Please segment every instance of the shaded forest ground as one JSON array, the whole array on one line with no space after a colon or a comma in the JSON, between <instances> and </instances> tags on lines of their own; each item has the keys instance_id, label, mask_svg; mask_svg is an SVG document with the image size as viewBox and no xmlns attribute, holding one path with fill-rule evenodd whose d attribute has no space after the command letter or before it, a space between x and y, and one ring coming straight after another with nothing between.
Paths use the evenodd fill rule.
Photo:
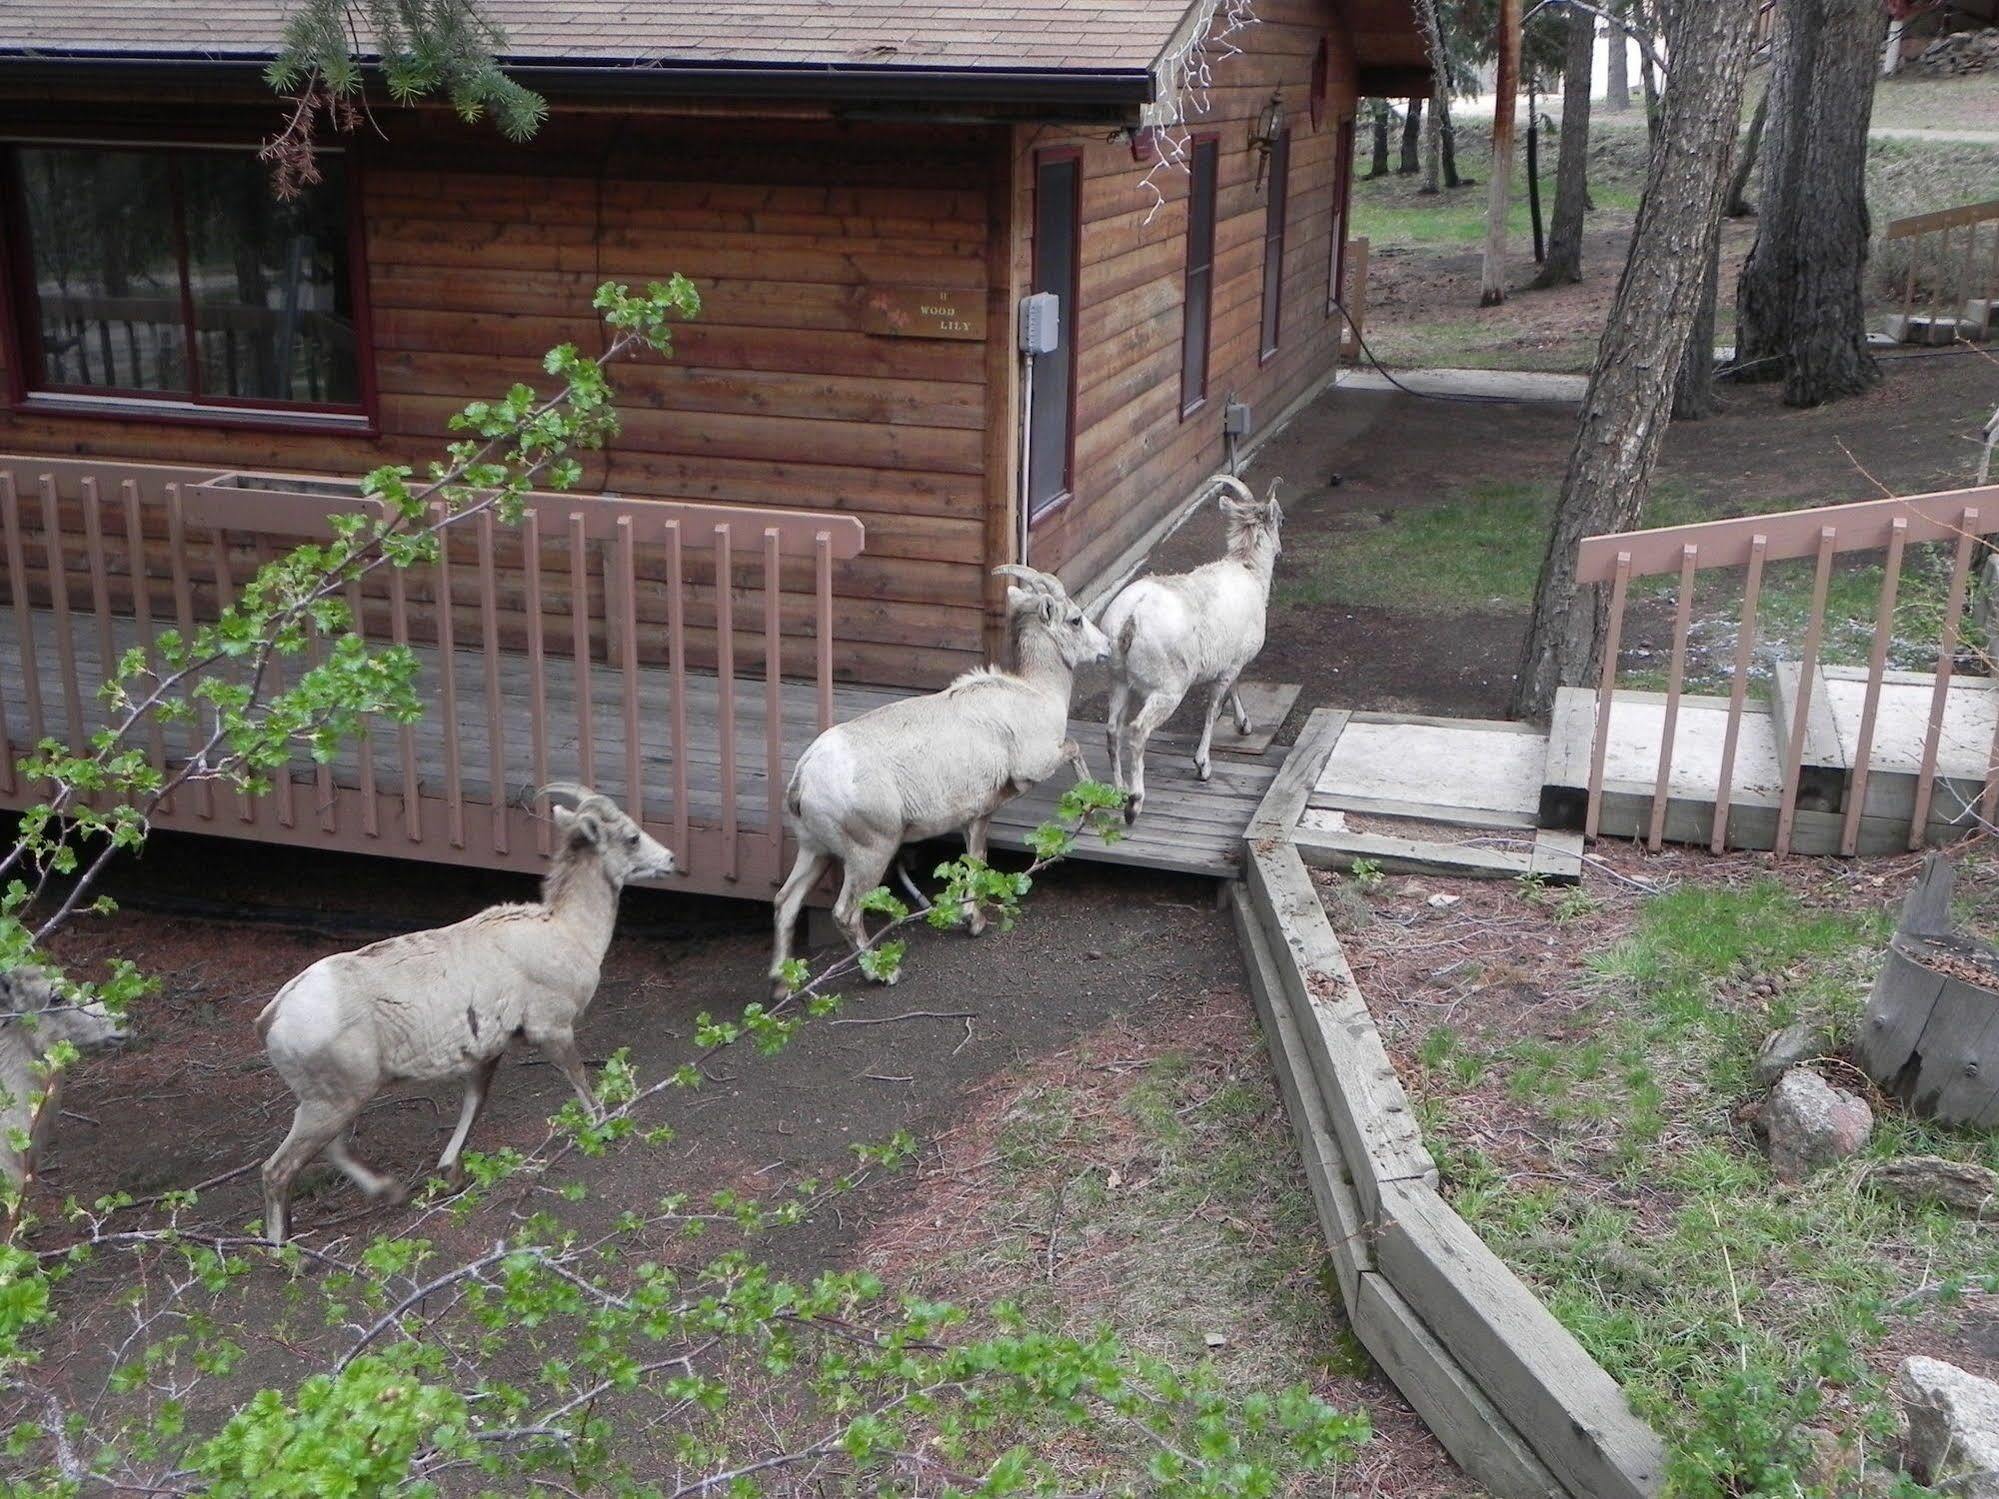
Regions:
<instances>
[{"instance_id":1,"label":"shaded forest ground","mask_svg":"<svg viewBox=\"0 0 1999 1499\"><path fill-rule=\"evenodd\" d=\"M1517 151L1509 224L1508 301L1495 309L1478 306L1491 124L1462 108L1457 131L1459 170L1479 185L1424 196L1421 175L1397 175L1399 135L1391 131L1391 172L1369 181L1369 144L1364 124L1357 149L1353 234L1372 240L1366 335L1375 356L1392 367L1459 367L1588 372L1624 260L1645 174L1646 140L1641 112L1593 116L1589 180L1595 209L1586 219L1582 283L1543 291L1526 290L1535 273L1525 183L1524 146ZM1988 198L1999 181L1999 138L1992 143L1875 138L1869 150L1869 203L1876 229L1893 218ZM1889 80L1877 92L1877 112L1886 119L1913 125L1994 129L1987 100L1999 91L1989 76L1955 80ZM1718 343L1732 344L1735 279L1755 237L1755 220L1730 220L1725 227L1717 322ZM1558 158L1557 130L1542 129L1541 192L1544 219L1552 214Z\"/></svg>"}]
</instances>

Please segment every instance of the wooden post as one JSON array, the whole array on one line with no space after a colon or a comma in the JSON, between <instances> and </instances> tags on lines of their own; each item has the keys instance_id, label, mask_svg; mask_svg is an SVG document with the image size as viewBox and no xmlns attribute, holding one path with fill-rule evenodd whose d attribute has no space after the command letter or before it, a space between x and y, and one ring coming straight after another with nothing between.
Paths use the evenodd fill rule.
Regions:
<instances>
[{"instance_id":1,"label":"wooden post","mask_svg":"<svg viewBox=\"0 0 1999 1499\"><path fill-rule=\"evenodd\" d=\"M1889 1094L1902 1100L1917 1114L1949 1123L1988 1127L1999 1120L1999 1036L1991 1033L1999 1000L1999 950L1952 934L1949 926L1954 870L1940 852L1931 852L1904 906L1900 922L1867 1007L1855 1050L1861 1067Z\"/></svg>"},{"instance_id":2,"label":"wooden post","mask_svg":"<svg viewBox=\"0 0 1999 1499\"><path fill-rule=\"evenodd\" d=\"M1500 0L1493 133L1493 153L1490 174L1487 231L1481 285L1481 306L1497 305L1505 301L1504 266L1506 250L1506 217L1513 152L1515 116L1517 104L1522 18L1521 0Z\"/></svg>"}]
</instances>

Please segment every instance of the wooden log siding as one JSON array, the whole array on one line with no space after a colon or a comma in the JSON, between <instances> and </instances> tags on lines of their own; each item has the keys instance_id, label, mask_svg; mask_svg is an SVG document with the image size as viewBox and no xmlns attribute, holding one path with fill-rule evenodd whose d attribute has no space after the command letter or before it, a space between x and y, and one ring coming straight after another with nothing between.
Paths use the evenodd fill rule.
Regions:
<instances>
[{"instance_id":1,"label":"wooden log siding","mask_svg":"<svg viewBox=\"0 0 1999 1499\"><path fill-rule=\"evenodd\" d=\"M867 552L835 567L835 675L883 684L934 685L983 659L989 363L982 343L878 336L864 330L855 294L871 281L986 294L992 132L968 127L696 119L624 119L557 112L531 146L505 148L438 115L365 146L364 199L373 342L380 392L379 437L66 417L0 410L0 451L130 458L202 468L356 475L384 461L429 462L447 438L446 420L468 400L496 395L516 380L547 388L539 357L558 342L603 346L589 297L604 278L639 284L677 269L695 279L704 299L701 319L676 329L674 359L628 362L614 370L623 434L586 464L586 492L851 513L868 527ZM788 660L811 660L811 566L787 561L782 609ZM517 541L498 549L497 631L511 644L527 633ZM712 574L687 592L689 662L712 662L716 647ZM559 619L570 589L565 537L543 532L543 605ZM643 658L665 629L667 601L642 564L635 599ZM737 653L760 650L763 610L734 611ZM411 629L420 640L436 629L422 583L410 579ZM479 613L459 608L452 622L459 640L482 638ZM602 592L592 598L593 637L602 652ZM567 627L545 631L549 651L569 651ZM755 550L736 559L739 583L756 572ZM605 561L593 557L588 576L601 591Z\"/></svg>"},{"instance_id":2,"label":"wooden log siding","mask_svg":"<svg viewBox=\"0 0 1999 1499\"><path fill-rule=\"evenodd\" d=\"M1016 161L1045 145L1076 144L1085 150L1075 499L1034 527L1031 558L1077 587L1086 585L1223 462L1222 409L1229 396L1252 403L1258 432L1336 366L1340 328L1327 303L1339 123L1355 109L1355 71L1351 46L1332 0L1260 0L1258 25L1234 38L1245 54L1217 62L1209 112L1193 117L1192 128L1220 135L1208 401L1180 420L1178 369L1182 334L1188 177L1173 169L1153 176L1169 200L1146 222L1151 196L1142 184L1151 164L1135 162L1128 144L1050 130L1022 130ZM1267 182L1259 187L1248 136L1274 90L1280 90L1292 137L1279 351L1258 366ZM1308 114L1314 57L1321 37L1328 40L1327 108L1317 129ZM1016 221L1031 222L1031 175L1016 172Z\"/></svg>"}]
</instances>

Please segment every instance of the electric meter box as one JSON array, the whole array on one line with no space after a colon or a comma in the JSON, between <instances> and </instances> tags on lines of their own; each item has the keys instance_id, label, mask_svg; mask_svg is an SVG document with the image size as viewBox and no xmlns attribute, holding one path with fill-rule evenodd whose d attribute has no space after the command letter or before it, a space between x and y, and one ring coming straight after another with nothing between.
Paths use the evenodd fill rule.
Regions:
<instances>
[{"instance_id":1,"label":"electric meter box","mask_svg":"<svg viewBox=\"0 0 1999 1499\"><path fill-rule=\"evenodd\" d=\"M1043 292L1027 296L1019 303L1019 344L1022 352L1032 355L1050 354L1058 349L1060 337L1060 299L1055 292Z\"/></svg>"}]
</instances>

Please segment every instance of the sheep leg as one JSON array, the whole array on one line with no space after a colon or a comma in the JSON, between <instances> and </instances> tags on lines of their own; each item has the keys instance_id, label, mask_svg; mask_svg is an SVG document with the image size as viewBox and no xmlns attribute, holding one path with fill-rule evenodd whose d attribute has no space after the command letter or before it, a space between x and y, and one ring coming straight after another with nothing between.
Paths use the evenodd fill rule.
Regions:
<instances>
[{"instance_id":1,"label":"sheep leg","mask_svg":"<svg viewBox=\"0 0 1999 1499\"><path fill-rule=\"evenodd\" d=\"M274 1244L283 1244L288 1236L288 1205L292 1185L299 1171L348 1126L360 1108L346 1108L317 1099L299 1102L289 1133L262 1168L265 1200L265 1234Z\"/></svg>"},{"instance_id":2,"label":"sheep leg","mask_svg":"<svg viewBox=\"0 0 1999 1499\"><path fill-rule=\"evenodd\" d=\"M987 862L988 838L990 819L989 815L972 820L965 831L967 857L983 863ZM969 898L962 903L961 913L970 935L977 938L987 927L987 920L978 902Z\"/></svg>"},{"instance_id":3,"label":"sheep leg","mask_svg":"<svg viewBox=\"0 0 1999 1499\"><path fill-rule=\"evenodd\" d=\"M485 1104L500 1058L497 1054L479 1065L468 1078L457 1125L438 1162L438 1169L452 1186L456 1186L464 1179L460 1156L469 1134Z\"/></svg>"},{"instance_id":4,"label":"sheep leg","mask_svg":"<svg viewBox=\"0 0 1999 1499\"><path fill-rule=\"evenodd\" d=\"M1149 694L1128 727L1130 759L1130 795L1125 807L1125 819L1128 825L1134 822L1142 810L1145 798L1145 750L1150 737L1178 706L1177 700L1162 693Z\"/></svg>"},{"instance_id":5,"label":"sheep leg","mask_svg":"<svg viewBox=\"0 0 1999 1499\"><path fill-rule=\"evenodd\" d=\"M354 1157L347 1146L343 1130L324 1146L325 1157L346 1175L372 1200L399 1202L406 1196L406 1188L392 1177L377 1173Z\"/></svg>"},{"instance_id":6,"label":"sheep leg","mask_svg":"<svg viewBox=\"0 0 1999 1499\"><path fill-rule=\"evenodd\" d=\"M1238 734L1246 736L1252 732L1253 724L1245 708L1238 689L1237 679L1231 678L1228 688L1228 698Z\"/></svg>"},{"instance_id":7,"label":"sheep leg","mask_svg":"<svg viewBox=\"0 0 1999 1499\"><path fill-rule=\"evenodd\" d=\"M774 998L782 998L785 988L781 975L790 958L799 915L807 895L830 861L830 855L809 846L801 846L791 871L775 900L775 933L774 954L770 975Z\"/></svg>"},{"instance_id":8,"label":"sheep leg","mask_svg":"<svg viewBox=\"0 0 1999 1499\"><path fill-rule=\"evenodd\" d=\"M569 1082L593 1122L601 1122L605 1113L594 1092L583 1059L572 1034L561 1031L533 1039L538 1048L562 1073Z\"/></svg>"},{"instance_id":9,"label":"sheep leg","mask_svg":"<svg viewBox=\"0 0 1999 1499\"><path fill-rule=\"evenodd\" d=\"M1201 736L1195 752L1194 761L1198 780L1205 782L1212 778L1211 745L1212 735L1225 699L1235 702L1235 716L1239 732L1248 732L1244 727L1246 721L1235 693L1235 676L1219 679L1212 684Z\"/></svg>"},{"instance_id":10,"label":"sheep leg","mask_svg":"<svg viewBox=\"0 0 1999 1499\"><path fill-rule=\"evenodd\" d=\"M859 844L850 847L845 854L842 888L833 908L833 918L857 951L865 949L869 940L861 900L883 882L882 878L900 845L892 843L886 846ZM886 983L893 984L899 975L888 977Z\"/></svg>"},{"instance_id":11,"label":"sheep leg","mask_svg":"<svg viewBox=\"0 0 1999 1499\"><path fill-rule=\"evenodd\" d=\"M1060 748L1061 755L1074 769L1079 783L1090 780L1090 773L1079 744L1073 739L1066 739Z\"/></svg>"},{"instance_id":12,"label":"sheep leg","mask_svg":"<svg viewBox=\"0 0 1999 1499\"><path fill-rule=\"evenodd\" d=\"M1120 790L1125 788L1121 738L1125 728L1129 697L1129 684L1120 674L1111 683L1107 716L1106 737L1113 786Z\"/></svg>"}]
</instances>

